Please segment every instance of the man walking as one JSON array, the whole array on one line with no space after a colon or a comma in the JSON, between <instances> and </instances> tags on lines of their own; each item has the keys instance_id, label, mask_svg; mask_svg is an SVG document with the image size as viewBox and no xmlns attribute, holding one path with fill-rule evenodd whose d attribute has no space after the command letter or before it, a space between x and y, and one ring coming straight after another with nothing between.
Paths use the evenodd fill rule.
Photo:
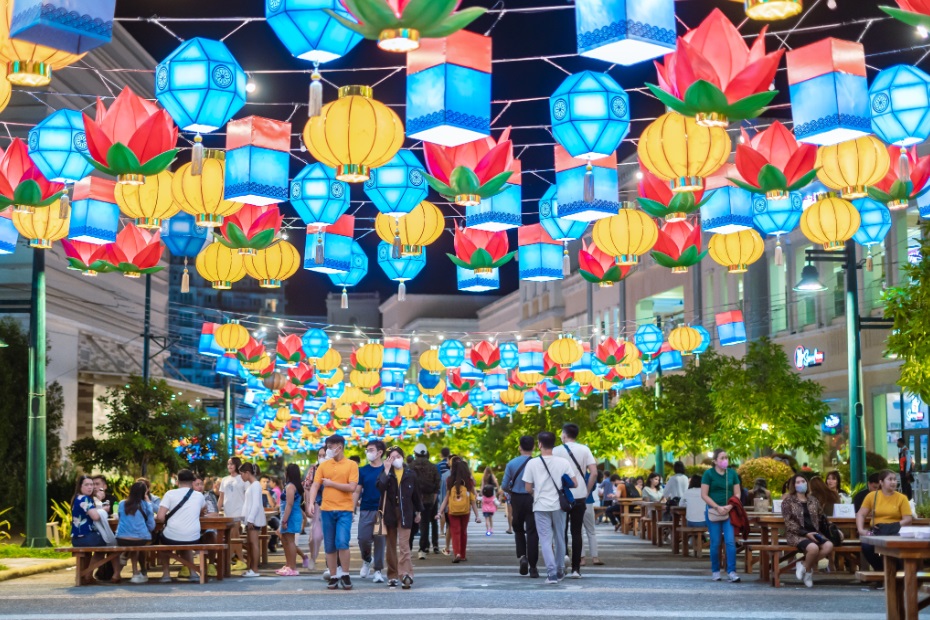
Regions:
<instances>
[{"instance_id":1,"label":"man walking","mask_svg":"<svg viewBox=\"0 0 930 620\"><path fill-rule=\"evenodd\" d=\"M414 460L412 468L416 475L419 495L423 504L424 511L419 524L420 538L418 559L425 560L430 549L430 532L432 532L433 551L434 555L439 555L438 534L438 523L435 518L438 506L437 501L440 482L440 475L439 468L430 462L427 448L424 444L420 443L414 447Z\"/></svg>"},{"instance_id":2,"label":"man walking","mask_svg":"<svg viewBox=\"0 0 930 620\"><path fill-rule=\"evenodd\" d=\"M571 490L575 500L571 510L568 514L568 523L571 534L571 578L576 579L581 578L580 570L583 547L582 530L586 531L593 563L598 565L602 564L598 556L596 533L594 528L593 489L596 483L597 475L596 461L588 447L576 441L580 428L574 423L567 423L562 427L561 438L562 444L553 450L553 455L567 461L577 482L576 487Z\"/></svg>"},{"instance_id":3,"label":"man walking","mask_svg":"<svg viewBox=\"0 0 930 620\"><path fill-rule=\"evenodd\" d=\"M509 497L512 510L512 524L516 545L516 553L520 564L519 575L528 575L533 578L539 578L537 567L539 550L539 542L533 508L533 497L527 492L523 477L524 469L532 458L534 440L532 436L524 435L519 438L519 455L507 463L502 481L502 488Z\"/></svg>"},{"instance_id":4,"label":"man walking","mask_svg":"<svg viewBox=\"0 0 930 620\"><path fill-rule=\"evenodd\" d=\"M385 583L383 574L386 545L385 537L372 535L381 501L381 494L376 485L384 465L382 458L386 449L384 442L372 439L366 446L366 456L368 464L359 469L359 483L354 493L354 504L359 506L358 543L363 561L359 576L366 579L371 574L373 583Z\"/></svg>"},{"instance_id":5,"label":"man walking","mask_svg":"<svg viewBox=\"0 0 930 620\"><path fill-rule=\"evenodd\" d=\"M307 503L307 512L312 518L320 509L327 567L331 575L327 587L333 591L341 585L344 590L352 590L350 575L350 535L353 518L353 494L358 485L359 477L358 464L344 456L345 438L340 435L331 435L325 442L327 460L318 466L308 497L315 498L321 486L323 490L323 500L319 508L312 502Z\"/></svg>"},{"instance_id":6,"label":"man walking","mask_svg":"<svg viewBox=\"0 0 930 620\"><path fill-rule=\"evenodd\" d=\"M537 440L541 454L539 458L532 458L525 467L522 475L526 491L533 496L533 510L540 545L547 572L546 584L555 585L564 578L564 568L565 540L564 536L565 514L561 509L559 496L562 491L562 476L567 475L578 488L579 477L569 468L569 463L563 459L554 457L552 452L555 442L554 434L547 431L538 433Z\"/></svg>"}]
</instances>

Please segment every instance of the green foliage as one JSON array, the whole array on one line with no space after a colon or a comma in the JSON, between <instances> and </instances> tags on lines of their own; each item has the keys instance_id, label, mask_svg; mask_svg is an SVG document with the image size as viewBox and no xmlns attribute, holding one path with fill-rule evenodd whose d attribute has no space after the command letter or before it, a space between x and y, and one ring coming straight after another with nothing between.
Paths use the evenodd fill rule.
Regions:
<instances>
[{"instance_id":1,"label":"green foliage","mask_svg":"<svg viewBox=\"0 0 930 620\"><path fill-rule=\"evenodd\" d=\"M70 540L72 525L72 511L70 499L62 501L52 499L50 503L51 513L48 523L58 523L59 537L60 540Z\"/></svg>"},{"instance_id":2,"label":"green foliage","mask_svg":"<svg viewBox=\"0 0 930 620\"><path fill-rule=\"evenodd\" d=\"M0 521L0 540L10 539L11 537L9 532L11 525L9 520ZM12 507L8 507L0 511L0 517L4 516L3 515L12 511Z\"/></svg>"},{"instance_id":3,"label":"green foliage","mask_svg":"<svg viewBox=\"0 0 930 620\"><path fill-rule=\"evenodd\" d=\"M4 559L11 558L30 558L53 559L67 559L71 557L71 553L60 553L48 548L31 548L13 544L0 544L0 558Z\"/></svg>"},{"instance_id":4,"label":"green foliage","mask_svg":"<svg viewBox=\"0 0 930 620\"><path fill-rule=\"evenodd\" d=\"M96 429L101 438L87 437L75 441L68 450L74 462L86 470L99 470L116 471L132 477L147 476L152 466L160 466L170 473L182 468L203 468L211 459L210 454L225 454L225 448L219 438L221 430L219 424L207 418L202 409L193 409L185 402L172 398L173 392L164 380L150 380L146 386L140 377L132 377L127 387L115 387L98 399L109 413L107 420ZM174 448L174 441L186 437L197 438L198 442L185 450L183 455Z\"/></svg>"},{"instance_id":5,"label":"green foliage","mask_svg":"<svg viewBox=\"0 0 930 620\"><path fill-rule=\"evenodd\" d=\"M623 478L631 479L635 480L637 477L641 477L645 480L651 472L652 470L640 467L632 466L626 466L616 470L616 473Z\"/></svg>"},{"instance_id":6,"label":"green foliage","mask_svg":"<svg viewBox=\"0 0 930 620\"><path fill-rule=\"evenodd\" d=\"M767 483L767 488L773 492L781 490L783 485L795 473L788 465L772 458L763 457L749 460L742 463L737 470L745 486L751 489L757 478L764 478Z\"/></svg>"},{"instance_id":7,"label":"green foliage","mask_svg":"<svg viewBox=\"0 0 930 620\"><path fill-rule=\"evenodd\" d=\"M694 475L703 476L704 472L711 468L710 466L702 464L698 464L700 465L686 466L686 474L689 478Z\"/></svg>"},{"instance_id":8,"label":"green foliage","mask_svg":"<svg viewBox=\"0 0 930 620\"><path fill-rule=\"evenodd\" d=\"M915 505L917 518L924 519L930 518L930 500L925 500Z\"/></svg>"},{"instance_id":9,"label":"green foliage","mask_svg":"<svg viewBox=\"0 0 930 620\"><path fill-rule=\"evenodd\" d=\"M866 465L867 469L876 471L889 468L889 463L886 458L874 452L866 451Z\"/></svg>"}]
</instances>

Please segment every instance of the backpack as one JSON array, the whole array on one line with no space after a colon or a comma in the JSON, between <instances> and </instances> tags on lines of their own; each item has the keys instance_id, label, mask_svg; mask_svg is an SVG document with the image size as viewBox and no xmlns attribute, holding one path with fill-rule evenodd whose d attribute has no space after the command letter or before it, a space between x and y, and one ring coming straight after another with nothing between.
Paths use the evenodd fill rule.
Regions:
<instances>
[{"instance_id":1,"label":"backpack","mask_svg":"<svg viewBox=\"0 0 930 620\"><path fill-rule=\"evenodd\" d=\"M435 501L435 495L439 492L440 482L440 476L438 468L431 463L426 459L416 458L412 467L417 476L417 486L421 497L431 498Z\"/></svg>"},{"instance_id":2,"label":"backpack","mask_svg":"<svg viewBox=\"0 0 930 620\"><path fill-rule=\"evenodd\" d=\"M470 499L471 495L464 485L456 485L450 490L449 495L448 510L449 514L455 516L468 515L471 509L471 503Z\"/></svg>"}]
</instances>

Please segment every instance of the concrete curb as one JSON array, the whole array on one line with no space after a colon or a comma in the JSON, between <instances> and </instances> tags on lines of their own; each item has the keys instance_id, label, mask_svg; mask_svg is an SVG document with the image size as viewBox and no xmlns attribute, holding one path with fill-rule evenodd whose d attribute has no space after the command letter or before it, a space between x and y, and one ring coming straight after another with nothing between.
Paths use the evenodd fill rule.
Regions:
<instances>
[{"instance_id":1,"label":"concrete curb","mask_svg":"<svg viewBox=\"0 0 930 620\"><path fill-rule=\"evenodd\" d=\"M43 563L21 568L16 568L4 571L0 571L0 582L42 573L55 571L76 566L73 557L72 559L52 560Z\"/></svg>"}]
</instances>

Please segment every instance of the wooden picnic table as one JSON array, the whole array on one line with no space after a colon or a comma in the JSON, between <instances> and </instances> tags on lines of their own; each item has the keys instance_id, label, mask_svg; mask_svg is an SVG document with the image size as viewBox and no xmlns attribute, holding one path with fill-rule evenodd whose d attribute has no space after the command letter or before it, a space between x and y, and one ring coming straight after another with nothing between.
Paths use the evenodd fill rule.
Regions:
<instances>
[{"instance_id":1,"label":"wooden picnic table","mask_svg":"<svg viewBox=\"0 0 930 620\"><path fill-rule=\"evenodd\" d=\"M628 534L632 528L632 522L633 508L636 507L637 503L642 502L641 498L631 498L625 497L623 498L618 498L614 500L615 504L620 504L622 508L620 519L621 519L621 532L624 534Z\"/></svg>"},{"instance_id":2,"label":"wooden picnic table","mask_svg":"<svg viewBox=\"0 0 930 620\"><path fill-rule=\"evenodd\" d=\"M880 555L885 556L884 567L884 578L886 601L886 616L888 620L918 620L919 610L930 604L930 598L920 600L917 573L923 562L930 559L930 540L892 536L869 536L868 541ZM891 557L899 560L903 565L904 575L903 584L899 584L897 577L898 561L890 561Z\"/></svg>"}]
</instances>

